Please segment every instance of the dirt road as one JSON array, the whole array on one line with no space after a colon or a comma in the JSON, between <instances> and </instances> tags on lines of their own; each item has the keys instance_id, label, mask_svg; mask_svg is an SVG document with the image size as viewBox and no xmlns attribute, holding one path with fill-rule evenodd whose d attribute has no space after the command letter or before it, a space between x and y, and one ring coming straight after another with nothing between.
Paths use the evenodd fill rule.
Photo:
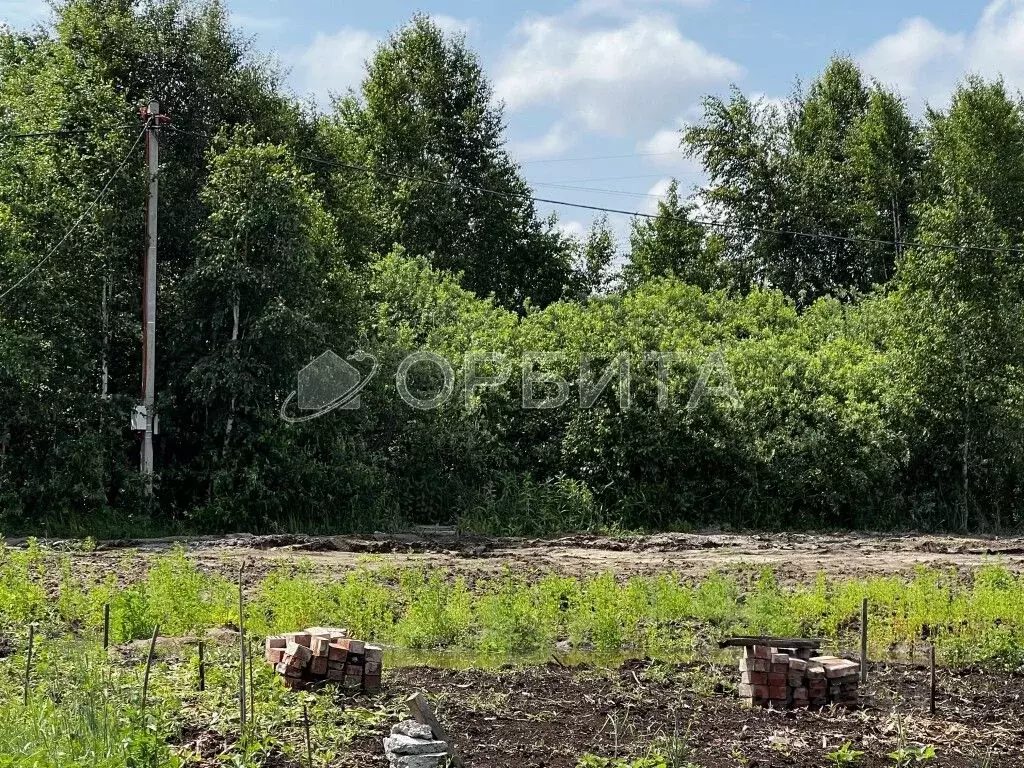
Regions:
<instances>
[{"instance_id":1,"label":"dirt road","mask_svg":"<svg viewBox=\"0 0 1024 768\"><path fill-rule=\"evenodd\" d=\"M487 573L510 567L519 572L534 571L581 575L610 571L621 575L648 574L670 571L698 575L714 569L772 566L783 579L803 580L819 572L847 576L906 573L919 566L974 568L998 562L1018 572L1024 572L1024 538L988 538L941 535L825 534L685 534L671 533L637 537L611 537L583 534L545 540L497 539L451 533L421 533L354 536L235 536L105 542L80 558L101 565L135 551L142 557L181 545L200 562L214 568L244 556L259 571L283 559L307 558L316 566L335 572L357 567L386 565L444 567L456 572ZM75 549L74 542L49 542L57 549Z\"/></svg>"}]
</instances>

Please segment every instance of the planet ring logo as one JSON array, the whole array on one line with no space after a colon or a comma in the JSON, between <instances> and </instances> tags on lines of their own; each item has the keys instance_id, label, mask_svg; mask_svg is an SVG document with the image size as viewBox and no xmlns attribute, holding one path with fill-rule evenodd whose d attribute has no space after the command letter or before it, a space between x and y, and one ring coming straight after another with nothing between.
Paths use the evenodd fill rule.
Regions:
<instances>
[{"instance_id":1,"label":"planet ring logo","mask_svg":"<svg viewBox=\"0 0 1024 768\"><path fill-rule=\"evenodd\" d=\"M303 423L322 417L337 409L356 410L360 408L360 394L379 372L380 364L374 355L359 350L345 359L330 351L326 352L299 372L297 390L291 393L281 406L281 418L291 424ZM370 372L364 377L361 371L348 361L360 363L370 361L372 365ZM294 399L299 411L313 412L305 415L288 415L288 409Z\"/></svg>"}]
</instances>

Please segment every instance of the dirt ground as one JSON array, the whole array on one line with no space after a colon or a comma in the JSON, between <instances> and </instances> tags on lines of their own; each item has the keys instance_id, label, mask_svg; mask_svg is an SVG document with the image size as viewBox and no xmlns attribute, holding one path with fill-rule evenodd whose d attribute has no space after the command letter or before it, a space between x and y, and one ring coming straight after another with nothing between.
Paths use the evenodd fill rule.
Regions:
<instances>
[{"instance_id":1,"label":"dirt ground","mask_svg":"<svg viewBox=\"0 0 1024 768\"><path fill-rule=\"evenodd\" d=\"M633 660L612 671L548 666L490 672L441 670L421 667L395 670L387 679L391 691L427 691L435 702L444 725L453 735L468 765L495 768L574 768L579 755L588 752L603 756L641 754L661 737L677 735L692 751L689 759L702 768L824 768L827 754L848 740L865 754L859 766L871 768L894 765L886 755L899 747L901 728L905 744L936 747L937 758L927 764L944 768L1007 768L1024 765L1024 701L1021 678L980 671L942 672L936 716L928 715L928 673L923 667L874 665L858 711L780 712L746 708L731 691L739 672L696 666L668 666ZM343 764L353 766L384 766L380 738L387 734L384 730L356 741Z\"/></svg>"},{"instance_id":2,"label":"dirt ground","mask_svg":"<svg viewBox=\"0 0 1024 768\"><path fill-rule=\"evenodd\" d=\"M825 768L826 754L848 741L866 753L858 765L873 768L895 765L887 755L902 743L935 746L938 758L926 764L940 768L1023 768L1024 760L1024 675L984 670L940 671L938 714L928 715L928 672L920 665L874 664L859 711L781 712L746 709L733 693L739 675L732 666L655 664L636 660L609 668L565 667L559 663L494 670L408 666L387 670L383 698L337 696L338 706L399 713L403 699L417 689L429 694L471 768L575 768L580 754L639 754L661 738L677 736L692 752L688 759L701 768ZM46 542L57 550L76 551L75 566L107 571L127 557L141 568L151 555L182 546L205 567L230 573L244 556L252 579L278 562L307 558L324 573L340 573L357 566L418 565L457 573L488 574L510 566L520 573L551 571L578 575L609 571L624 575L674 571L697 576L710 570L772 565L785 580L804 580L821 571L837 576L905 573L921 565L968 568L997 562L1024 573L1024 538L990 538L918 535L829 534L670 534L625 538L578 535L549 540L496 539L433 532L412 534L332 537L243 535L214 538L107 542L86 553L77 542ZM341 768L385 767L381 744L386 726L361 734L330 763ZM216 739L209 740L210 766L218 764ZM187 738L211 739L204 724ZM295 768L283 759L274 766Z\"/></svg>"},{"instance_id":3,"label":"dirt ground","mask_svg":"<svg viewBox=\"0 0 1024 768\"><path fill-rule=\"evenodd\" d=\"M847 533L794 534L670 533L636 537L611 537L583 534L544 540L489 538L452 533L381 534L361 536L239 536L102 542L93 552L83 552L75 558L78 563L103 568L135 551L142 558L181 545L201 563L215 569L245 557L256 573L283 559L305 558L325 571L342 571L361 565L417 565L460 573L488 573L511 567L518 571L556 572L568 575L583 575L609 571L623 575L646 574L669 571L698 575L713 569L773 566L783 579L802 580L821 572L837 576L907 573L919 565L968 568L999 562L1018 572L1024 571L1024 538L991 538L909 534L903 535ZM78 542L56 541L47 543L56 549L80 550Z\"/></svg>"}]
</instances>

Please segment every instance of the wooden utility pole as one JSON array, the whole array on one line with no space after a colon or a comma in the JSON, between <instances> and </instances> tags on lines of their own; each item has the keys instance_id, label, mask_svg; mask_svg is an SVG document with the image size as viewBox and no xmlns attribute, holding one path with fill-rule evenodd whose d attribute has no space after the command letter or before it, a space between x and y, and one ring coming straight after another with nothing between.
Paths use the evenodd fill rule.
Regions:
<instances>
[{"instance_id":1,"label":"wooden utility pole","mask_svg":"<svg viewBox=\"0 0 1024 768\"><path fill-rule=\"evenodd\" d=\"M147 209L147 250L143 273L143 337L142 404L139 413L143 422L134 426L142 427L143 437L140 459L140 468L147 495L151 497L153 490L154 454L153 438L155 430L156 310L157 274L159 144L158 131L161 123L159 103L154 100L149 103L145 116L147 123L146 153L149 190Z\"/></svg>"}]
</instances>

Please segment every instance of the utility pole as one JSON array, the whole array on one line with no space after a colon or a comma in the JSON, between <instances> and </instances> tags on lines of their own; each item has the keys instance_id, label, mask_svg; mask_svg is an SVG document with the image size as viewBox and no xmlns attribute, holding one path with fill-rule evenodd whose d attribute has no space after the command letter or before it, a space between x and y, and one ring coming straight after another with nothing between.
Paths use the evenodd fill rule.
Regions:
<instances>
[{"instance_id":1,"label":"utility pole","mask_svg":"<svg viewBox=\"0 0 1024 768\"><path fill-rule=\"evenodd\" d=\"M153 490L154 455L153 437L155 432L156 310L157 272L158 208L159 130L161 122L159 102L152 100L142 116L147 122L146 152L149 193L147 207L147 250L143 272L143 300L142 405L137 411L142 423L134 423L135 428L144 432L140 458L140 472L143 478L147 496L152 496Z\"/></svg>"}]
</instances>

